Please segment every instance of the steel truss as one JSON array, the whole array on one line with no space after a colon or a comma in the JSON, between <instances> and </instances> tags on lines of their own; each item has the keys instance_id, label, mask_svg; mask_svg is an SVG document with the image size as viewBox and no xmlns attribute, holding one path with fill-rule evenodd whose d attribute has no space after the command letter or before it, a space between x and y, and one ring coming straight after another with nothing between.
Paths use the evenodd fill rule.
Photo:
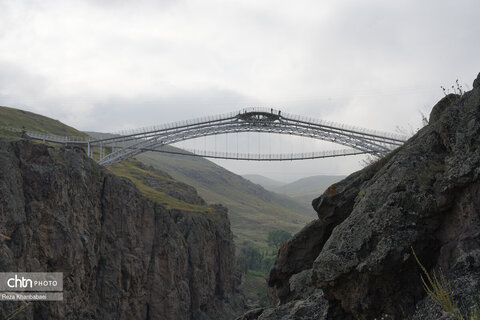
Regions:
<instances>
[{"instance_id":1,"label":"steel truss","mask_svg":"<svg viewBox=\"0 0 480 320\"><path fill-rule=\"evenodd\" d=\"M111 138L89 141L89 151L94 146L101 148L99 164L108 166L146 151L162 151L162 147L181 141L207 136L243 132L256 132L285 134L311 138L333 142L352 149L339 151L329 156L336 156L367 153L379 156L383 155L402 144L406 139L402 136L318 120L295 115L285 114L278 110L262 108L250 108L234 113L165 125L157 127L145 128L129 132L124 132ZM234 153L198 151L193 152L200 156L216 158L271 161L278 160L293 160L319 158L327 157L325 153L305 153L286 156L282 155L240 155ZM108 154L104 156L104 150L107 150Z\"/></svg>"},{"instance_id":2,"label":"steel truss","mask_svg":"<svg viewBox=\"0 0 480 320\"><path fill-rule=\"evenodd\" d=\"M285 113L272 108L249 108L226 114L144 128L128 131L123 131L104 139L88 140L82 137L68 137L51 135L29 131L25 133L32 138L60 143L81 144L87 145L87 152L92 158L94 148L99 150L99 164L108 166L146 151L155 151L194 155L213 158L266 161L296 160L331 157L359 154L369 154L380 156L385 154L404 143L406 137L390 133L381 132L302 116ZM331 142L345 146L351 149L324 152L313 152L294 154L245 154L197 150L181 152L174 152L165 150L165 146L182 141L211 135L238 133L241 132L252 132L286 134L317 139Z\"/></svg>"}]
</instances>

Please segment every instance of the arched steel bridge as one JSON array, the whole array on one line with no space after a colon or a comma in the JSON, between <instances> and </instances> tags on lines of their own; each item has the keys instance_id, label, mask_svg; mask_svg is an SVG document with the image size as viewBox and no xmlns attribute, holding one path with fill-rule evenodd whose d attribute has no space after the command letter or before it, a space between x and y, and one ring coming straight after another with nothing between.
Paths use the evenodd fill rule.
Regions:
<instances>
[{"instance_id":1,"label":"arched steel bridge","mask_svg":"<svg viewBox=\"0 0 480 320\"><path fill-rule=\"evenodd\" d=\"M214 158L266 161L294 160L333 157L357 154L369 154L381 156L385 154L404 143L406 137L390 133L382 132L285 113L271 108L248 108L240 111L214 116L121 132L101 139L88 139L77 137L65 137L48 135L28 131L27 135L33 138L52 142L76 144L86 144L89 156L93 157L94 150L99 153L98 164L108 166L146 151L155 151L185 154ZM349 148L336 151L302 153L296 154L265 154L255 155L251 154L187 150L180 152L166 149L164 147L180 141L206 136L234 133L239 132L256 132L286 134L312 138L332 142Z\"/></svg>"}]
</instances>

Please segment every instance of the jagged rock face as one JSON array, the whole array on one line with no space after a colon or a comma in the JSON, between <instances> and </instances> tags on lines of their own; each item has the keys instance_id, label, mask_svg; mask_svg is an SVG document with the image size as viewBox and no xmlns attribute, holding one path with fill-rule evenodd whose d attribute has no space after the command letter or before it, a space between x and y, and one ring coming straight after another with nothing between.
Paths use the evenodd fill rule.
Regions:
<instances>
[{"instance_id":1,"label":"jagged rock face","mask_svg":"<svg viewBox=\"0 0 480 320\"><path fill-rule=\"evenodd\" d=\"M479 74L473 83L473 88L477 88L480 87L480 72Z\"/></svg>"},{"instance_id":2,"label":"jagged rock face","mask_svg":"<svg viewBox=\"0 0 480 320\"><path fill-rule=\"evenodd\" d=\"M88 159L82 149L71 148L59 150L25 141L13 142L0 142L0 234L9 237L0 239L0 271L47 271L64 272L64 302L33 303L19 317L25 319L230 319L242 306L236 295L237 278L234 266L234 248L226 209L216 205L212 213L170 211L145 199L130 181L112 175ZM4 318L17 305L3 302L0 307L0 318Z\"/></svg>"},{"instance_id":3,"label":"jagged rock face","mask_svg":"<svg viewBox=\"0 0 480 320\"><path fill-rule=\"evenodd\" d=\"M254 310L237 319L238 320L268 320L291 319L301 320L322 319L326 319L327 309L326 307L328 303L324 298L322 290L317 290L304 300L298 300L292 301L275 308L267 308Z\"/></svg>"},{"instance_id":4,"label":"jagged rock face","mask_svg":"<svg viewBox=\"0 0 480 320\"><path fill-rule=\"evenodd\" d=\"M312 202L320 218L309 224L282 247L270 275L269 284L276 312L283 312L281 319L298 319L286 312L285 308L291 311L296 302L305 302L308 298L305 292L321 290L328 303L320 302L314 307L322 306L326 313L318 319L412 319L436 319L442 315L439 309L428 301L420 280L421 270L412 255L412 246L426 269L441 268L452 285L453 295L460 306L472 306L480 291L480 88L477 79L473 90L460 96L448 95L433 108L429 125L422 129L404 145L376 163L332 186L320 197ZM299 286L294 277L310 271L311 276ZM259 319L273 311L268 308L252 319Z\"/></svg>"},{"instance_id":5,"label":"jagged rock face","mask_svg":"<svg viewBox=\"0 0 480 320\"><path fill-rule=\"evenodd\" d=\"M384 164L379 168L374 177L360 187L353 209L347 219L336 227L313 264L313 280L325 293L329 300L338 300L344 309L360 319L370 319L386 313L396 318L407 318L413 314L415 303L425 295L419 280L419 270L411 254L412 246L427 267L440 266L448 274L459 258L480 248L480 229L477 185L480 179L480 90L476 89L466 94L446 107L441 114L433 118L439 119L423 129L394 154L383 160Z\"/></svg>"},{"instance_id":6,"label":"jagged rock face","mask_svg":"<svg viewBox=\"0 0 480 320\"><path fill-rule=\"evenodd\" d=\"M373 167L360 174L353 174L349 178L331 186L325 191L326 196L313 200L312 205L319 215L319 219L313 221L307 225L299 232L292 237L285 245L281 247L274 265L270 272L268 283L269 287L269 295L274 303L284 303L295 298L298 294L295 290L291 290L289 280L291 276L307 269L310 269L325 243L329 238L334 227L342 222L350 213L354 204L354 201L357 196L360 185L372 177L375 171Z\"/></svg>"}]
</instances>

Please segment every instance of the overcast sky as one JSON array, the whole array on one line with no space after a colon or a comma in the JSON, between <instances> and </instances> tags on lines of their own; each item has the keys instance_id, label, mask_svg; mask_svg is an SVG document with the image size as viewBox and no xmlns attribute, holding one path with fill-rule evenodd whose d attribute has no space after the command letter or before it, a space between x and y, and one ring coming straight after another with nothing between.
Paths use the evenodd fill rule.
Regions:
<instances>
[{"instance_id":1,"label":"overcast sky","mask_svg":"<svg viewBox=\"0 0 480 320\"><path fill-rule=\"evenodd\" d=\"M410 132L420 125L420 111L428 114L434 103L444 95L439 86L451 86L457 78L468 89L480 70L480 0L394 1L280 1L171 0L153 1L48 1L0 0L0 104L36 112L56 119L82 130L99 131L115 131L227 112L250 106L274 107L292 113L381 130L395 132L397 127ZM268 176L287 179L316 174L346 174L360 167L359 157L278 164L265 164L225 161L220 163L238 173L263 173Z\"/></svg>"}]
</instances>

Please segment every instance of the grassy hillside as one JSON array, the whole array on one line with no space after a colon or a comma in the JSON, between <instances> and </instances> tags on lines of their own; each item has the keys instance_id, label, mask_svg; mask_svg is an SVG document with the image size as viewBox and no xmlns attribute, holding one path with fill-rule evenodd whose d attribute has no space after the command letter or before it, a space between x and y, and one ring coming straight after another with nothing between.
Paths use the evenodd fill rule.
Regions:
<instances>
[{"instance_id":1,"label":"grassy hillside","mask_svg":"<svg viewBox=\"0 0 480 320\"><path fill-rule=\"evenodd\" d=\"M86 136L86 134L64 124L59 121L37 114L30 112L12 108L0 106L0 134L3 136L16 137L19 136L10 131L2 129L1 127L11 127L21 129L29 130L58 135L71 136Z\"/></svg>"},{"instance_id":2,"label":"grassy hillside","mask_svg":"<svg viewBox=\"0 0 480 320\"><path fill-rule=\"evenodd\" d=\"M279 187L275 187L272 191L292 195L298 195L306 193L318 192L321 193L332 184L342 180L346 176L326 175L317 175L300 179L288 184Z\"/></svg>"},{"instance_id":3,"label":"grassy hillside","mask_svg":"<svg viewBox=\"0 0 480 320\"><path fill-rule=\"evenodd\" d=\"M317 198L320 195L331 185L343 179L346 176L341 176L319 175L300 179L291 183L279 185L272 185L269 178L253 175L251 182L252 181L261 185L266 189L273 192L285 195L295 200L303 206L310 206L313 199ZM248 179L251 176L244 176Z\"/></svg>"},{"instance_id":4,"label":"grassy hillside","mask_svg":"<svg viewBox=\"0 0 480 320\"><path fill-rule=\"evenodd\" d=\"M205 202L198 196L195 189L183 183L177 181L167 174L151 167L147 167L140 162L135 160L130 159L109 167L109 170L119 176L125 177L131 180L144 195L151 200L162 204L169 209L174 208L188 211L205 212L212 212L211 208L207 206Z\"/></svg>"},{"instance_id":5,"label":"grassy hillside","mask_svg":"<svg viewBox=\"0 0 480 320\"><path fill-rule=\"evenodd\" d=\"M168 173L175 179L186 183L196 188L201 197L210 203L221 203L228 208L232 227L237 245L241 246L246 242L251 242L259 248L266 248L266 237L269 231L275 229L282 229L293 233L297 231L314 218L315 214L310 205L303 206L287 197L269 192L262 187L251 182L203 158L185 156L170 154L148 152L135 157L148 166L152 166Z\"/></svg>"},{"instance_id":6,"label":"grassy hillside","mask_svg":"<svg viewBox=\"0 0 480 320\"><path fill-rule=\"evenodd\" d=\"M280 187L287 184L287 183L282 182L262 176L263 175L252 174L248 174L250 175L242 175L242 177L256 184L258 184L268 190L272 190L269 188L275 188Z\"/></svg>"}]
</instances>

